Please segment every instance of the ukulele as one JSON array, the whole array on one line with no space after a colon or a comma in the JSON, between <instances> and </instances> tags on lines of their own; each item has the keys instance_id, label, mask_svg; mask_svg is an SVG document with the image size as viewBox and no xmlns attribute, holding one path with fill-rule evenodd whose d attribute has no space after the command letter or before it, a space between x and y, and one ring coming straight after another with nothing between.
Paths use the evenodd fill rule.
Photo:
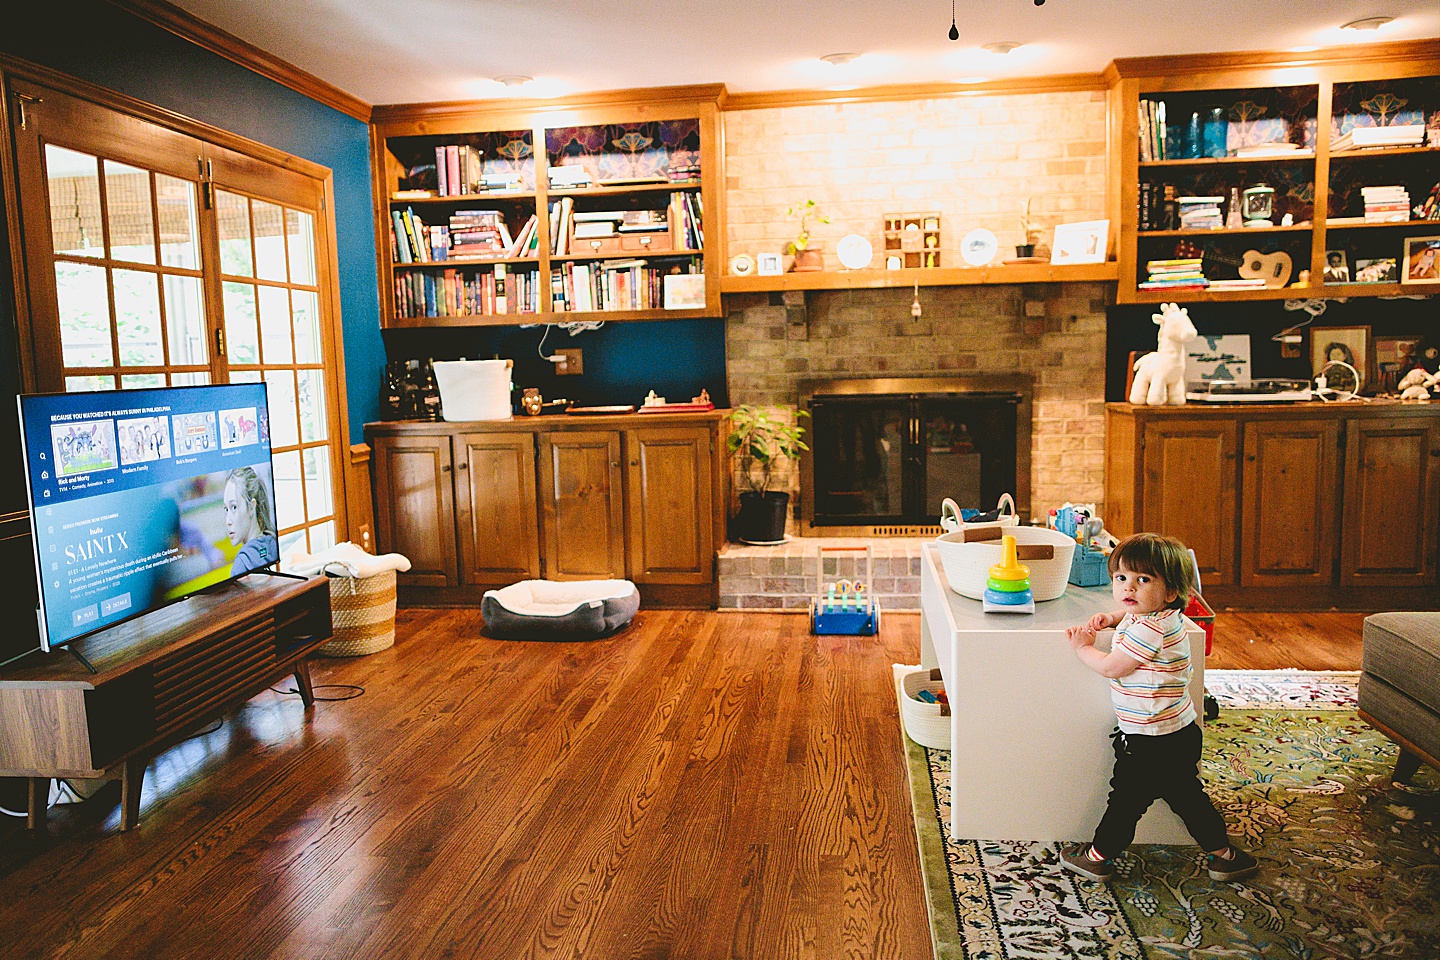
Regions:
<instances>
[{"instance_id":1,"label":"ukulele","mask_svg":"<svg viewBox=\"0 0 1440 960\"><path fill-rule=\"evenodd\" d=\"M1244 279L1262 279L1266 287L1283 287L1289 282L1294 265L1291 256L1283 251L1265 254L1255 250L1247 250L1240 259L1232 258L1182 239L1177 244L1175 258L1198 258L1236 267L1239 276Z\"/></svg>"}]
</instances>

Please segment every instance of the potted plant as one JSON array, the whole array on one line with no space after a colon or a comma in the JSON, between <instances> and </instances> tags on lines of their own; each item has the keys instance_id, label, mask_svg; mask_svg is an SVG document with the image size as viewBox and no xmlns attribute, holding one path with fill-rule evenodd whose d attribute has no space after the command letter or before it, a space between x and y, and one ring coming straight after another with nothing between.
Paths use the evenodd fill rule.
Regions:
<instances>
[{"instance_id":1,"label":"potted plant","mask_svg":"<svg viewBox=\"0 0 1440 960\"><path fill-rule=\"evenodd\" d=\"M792 271L801 272L811 272L823 270L823 255L819 248L819 242L812 239L807 222L812 218L823 225L832 222L829 216L816 212L817 202L813 199L807 199L804 203L788 207L785 212L786 217L799 217L799 228L796 238L786 246L785 252L793 256Z\"/></svg>"},{"instance_id":2,"label":"potted plant","mask_svg":"<svg viewBox=\"0 0 1440 960\"><path fill-rule=\"evenodd\" d=\"M1016 255L1018 259L1023 259L1033 257L1035 252L1035 245L1038 240L1039 232L1031 218L1031 198L1027 197L1024 203L1020 223L1025 241L1020 245L1016 245Z\"/></svg>"},{"instance_id":3,"label":"potted plant","mask_svg":"<svg viewBox=\"0 0 1440 960\"><path fill-rule=\"evenodd\" d=\"M727 442L730 452L738 455L745 490L739 494L740 507L735 524L735 534L742 542L766 544L784 542L789 492L769 490L775 467L787 460L794 460L807 446L801 439L805 428L781 418L769 408L745 404L733 409L731 416L731 430ZM808 411L798 410L797 417L809 416Z\"/></svg>"}]
</instances>

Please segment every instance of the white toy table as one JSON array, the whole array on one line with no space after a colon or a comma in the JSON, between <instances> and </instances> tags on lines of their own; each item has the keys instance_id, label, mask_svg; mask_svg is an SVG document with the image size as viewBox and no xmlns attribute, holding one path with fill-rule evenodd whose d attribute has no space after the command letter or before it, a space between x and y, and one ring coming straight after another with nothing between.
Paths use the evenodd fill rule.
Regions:
<instances>
[{"instance_id":1,"label":"white toy table","mask_svg":"<svg viewBox=\"0 0 1440 960\"><path fill-rule=\"evenodd\" d=\"M1111 587L1080 588L1070 584L1061 598L1037 604L1034 615L985 614L980 604L949 589L936 547L927 544L921 552L922 666L940 667L951 707L952 835L958 838L990 840L1089 841L1105 809L1114 759L1109 735L1116 726L1107 680L1081 664L1065 639L1064 627L1084 623L1094 614L1115 609ZM1138 824L1136 843L1194 844L1179 818L1158 800ZM1204 639L1202 629L1187 621L1194 668L1190 689L1198 716L1203 716ZM1096 646L1108 651L1113 631L1103 631Z\"/></svg>"}]
</instances>

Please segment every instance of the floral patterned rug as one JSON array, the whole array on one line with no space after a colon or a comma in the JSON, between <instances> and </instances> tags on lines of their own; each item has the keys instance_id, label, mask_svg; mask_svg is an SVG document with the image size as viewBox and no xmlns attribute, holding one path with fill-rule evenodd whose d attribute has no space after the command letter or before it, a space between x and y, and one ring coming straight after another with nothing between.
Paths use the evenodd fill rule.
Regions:
<instances>
[{"instance_id":1,"label":"floral patterned rug","mask_svg":"<svg viewBox=\"0 0 1440 960\"><path fill-rule=\"evenodd\" d=\"M937 960L1096 958L1123 960L1250 958L1272 960L1383 958L1434 960L1440 953L1440 774L1424 767L1410 788L1390 784L1397 748L1354 715L1352 674L1345 689L1312 700L1321 708L1305 710L1223 706L1220 718L1207 724L1202 771L1211 795L1226 818L1236 842L1256 853L1262 868L1256 880L1230 885L1209 880L1198 847L1134 846L1117 864L1117 876L1109 887L1080 879L1061 870L1055 844L974 841L949 837L949 754L905 740ZM1310 695L1299 689L1284 689L1285 677L1237 678L1239 690L1263 681L1283 702ZM1292 684L1315 686L1315 677L1291 676ZM1229 690L1216 679L1212 692Z\"/></svg>"}]
</instances>

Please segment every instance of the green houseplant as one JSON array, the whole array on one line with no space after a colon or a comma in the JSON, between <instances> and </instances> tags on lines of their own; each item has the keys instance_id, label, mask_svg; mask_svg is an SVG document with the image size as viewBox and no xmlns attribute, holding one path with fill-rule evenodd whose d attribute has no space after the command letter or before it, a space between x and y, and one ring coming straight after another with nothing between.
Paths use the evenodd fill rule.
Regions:
<instances>
[{"instance_id":1,"label":"green houseplant","mask_svg":"<svg viewBox=\"0 0 1440 960\"><path fill-rule=\"evenodd\" d=\"M805 430L800 424L782 418L772 409L743 403L732 411L730 423L732 428L727 441L729 452L738 455L740 471L745 489L739 495L740 507L735 524L735 536L745 543L775 543L783 541L790 496L788 492L769 490L775 468L785 462L798 458L800 452L809 449L802 439ZM798 410L796 418L810 415L805 410Z\"/></svg>"},{"instance_id":2,"label":"green houseplant","mask_svg":"<svg viewBox=\"0 0 1440 960\"><path fill-rule=\"evenodd\" d=\"M817 202L813 199L807 199L804 203L790 206L785 211L786 217L799 217L799 226L796 238L787 245L785 251L793 257L792 271L807 272L819 271L823 269L823 256L819 248L818 242L813 240L810 233L809 222L812 218L818 223L829 224L832 218L817 211Z\"/></svg>"},{"instance_id":3,"label":"green houseplant","mask_svg":"<svg viewBox=\"0 0 1440 960\"><path fill-rule=\"evenodd\" d=\"M1019 222L1021 227L1024 239L1022 245L1016 245L1016 257L1022 259L1034 256L1036 243L1038 242L1039 232L1031 216L1031 198L1027 197L1024 202Z\"/></svg>"}]
</instances>

